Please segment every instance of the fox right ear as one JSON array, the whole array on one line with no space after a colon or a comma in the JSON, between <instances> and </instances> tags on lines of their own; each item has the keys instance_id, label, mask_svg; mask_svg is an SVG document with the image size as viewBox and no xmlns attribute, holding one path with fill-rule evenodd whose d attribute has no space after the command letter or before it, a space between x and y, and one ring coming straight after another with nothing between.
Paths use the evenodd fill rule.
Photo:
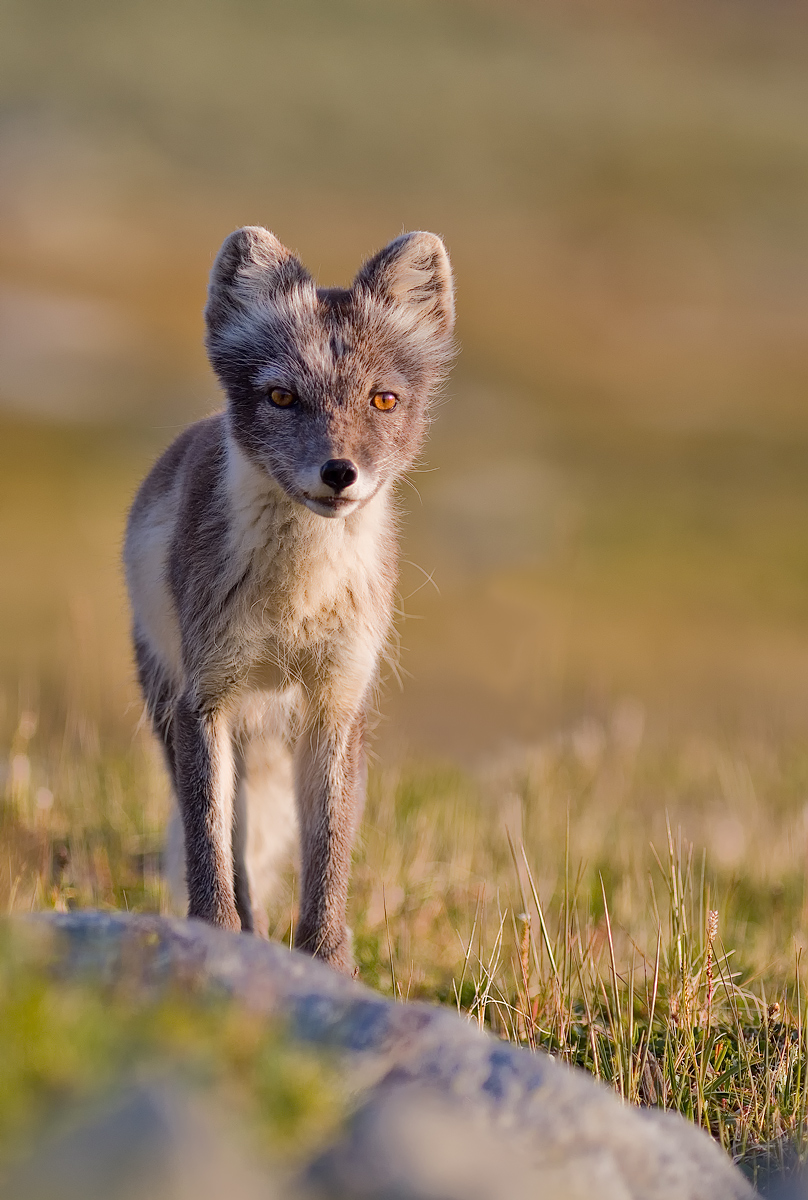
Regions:
<instances>
[{"instance_id":1,"label":"fox right ear","mask_svg":"<svg viewBox=\"0 0 808 1200\"><path fill-rule=\"evenodd\" d=\"M440 337L451 338L455 316L453 281L449 258L443 242L437 235L423 231L402 234L365 263L356 277L355 284L383 300L400 306Z\"/></svg>"},{"instance_id":2,"label":"fox right ear","mask_svg":"<svg viewBox=\"0 0 808 1200\"><path fill-rule=\"evenodd\" d=\"M259 226L245 226L231 234L224 242L215 260L211 271L205 315L205 319L209 329L214 330L222 326L241 309L270 298L275 292L288 290L310 278L300 261L268 230Z\"/></svg>"}]
</instances>

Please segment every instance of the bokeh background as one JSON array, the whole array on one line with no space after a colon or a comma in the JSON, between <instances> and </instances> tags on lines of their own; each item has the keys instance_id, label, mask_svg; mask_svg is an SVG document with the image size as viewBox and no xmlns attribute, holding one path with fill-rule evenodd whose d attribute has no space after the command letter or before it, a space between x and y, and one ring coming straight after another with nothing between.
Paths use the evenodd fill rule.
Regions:
<instances>
[{"instance_id":1,"label":"bokeh background","mask_svg":"<svg viewBox=\"0 0 808 1200\"><path fill-rule=\"evenodd\" d=\"M377 741L381 753L473 758L532 742L580 720L643 722L646 731L794 733L808 720L808 24L800 5L736 2L605 4L464 0L149 0L111 5L91 0L2 0L0 20L0 675L4 724L14 727L21 706L55 729L77 712L105 738L129 739L137 717L118 560L123 515L139 476L184 423L219 406L220 394L203 357L201 312L208 269L223 236L242 223L266 223L327 283L350 280L362 258L405 228L429 228L445 236L456 269L461 354L421 473L402 491L407 515L401 629L405 687L387 686Z\"/></svg>"},{"instance_id":2,"label":"bokeh background","mask_svg":"<svg viewBox=\"0 0 808 1200\"><path fill-rule=\"evenodd\" d=\"M3 0L0 4L0 720L5 850L0 886L4 904L153 903L167 788L135 691L118 551L127 507L141 474L184 424L222 402L201 346L207 271L224 236L242 223L268 224L326 284L351 280L361 260L403 229L426 228L444 235L456 269L461 352L421 470L402 489L405 518L400 673L384 684L374 745L379 771L416 768L421 782L369 812L365 899L377 931L438 884L461 889L448 927L472 923L477 885L495 892L511 869L507 849L484 861L474 856L510 830L524 838L541 884L552 892L566 857L586 862L593 912L601 905L598 871L615 884L626 922L643 914L649 839L664 845L667 819L708 856L749 947L756 927L768 957L788 963L808 917L808 403L808 19L801 4L478 0L71 0ZM390 866L391 830L431 829L436 799L446 835L439 848L410 839L407 863ZM482 778L493 805L480 826L467 814ZM434 960L458 949L452 932Z\"/></svg>"}]
</instances>

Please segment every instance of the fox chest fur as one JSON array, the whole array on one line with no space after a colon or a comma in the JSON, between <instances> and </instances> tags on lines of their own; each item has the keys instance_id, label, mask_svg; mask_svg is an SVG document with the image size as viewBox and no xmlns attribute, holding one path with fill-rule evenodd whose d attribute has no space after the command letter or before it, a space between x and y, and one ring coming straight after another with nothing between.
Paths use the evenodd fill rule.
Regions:
<instances>
[{"instance_id":1,"label":"fox chest fur","mask_svg":"<svg viewBox=\"0 0 808 1200\"><path fill-rule=\"evenodd\" d=\"M130 533L130 577L145 635L172 671L177 688L191 685L205 703L230 693L232 705L254 690L281 690L298 683L305 686L328 670L336 670L341 683L350 690L353 666L364 676L378 657L388 635L396 561L389 496L379 496L375 504L341 521L325 521L288 499L263 472L259 472L229 440L223 418L205 422L221 439L220 464L205 502L207 517L191 536L190 520L199 525L200 509L182 475L165 494L146 505L140 530L136 505Z\"/></svg>"},{"instance_id":2,"label":"fox chest fur","mask_svg":"<svg viewBox=\"0 0 808 1200\"><path fill-rule=\"evenodd\" d=\"M224 482L231 498L226 540L229 568L220 585L231 593L212 637L203 653L208 672L217 660L227 674L233 663L245 689L284 688L296 682L306 686L330 672L336 674L335 684L352 692L356 678L364 681L372 671L389 631L396 558L391 532L390 497L379 497L374 505L339 522L325 521L297 505L291 506L275 487L267 485L236 452L231 453Z\"/></svg>"}]
</instances>

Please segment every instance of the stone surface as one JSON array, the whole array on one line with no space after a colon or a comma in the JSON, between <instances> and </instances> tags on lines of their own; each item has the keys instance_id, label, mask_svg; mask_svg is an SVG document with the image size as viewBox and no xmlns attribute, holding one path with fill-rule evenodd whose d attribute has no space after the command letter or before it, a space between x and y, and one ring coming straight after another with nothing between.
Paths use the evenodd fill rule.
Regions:
<instances>
[{"instance_id":1,"label":"stone surface","mask_svg":"<svg viewBox=\"0 0 808 1200\"><path fill-rule=\"evenodd\" d=\"M753 1191L712 1139L677 1115L629 1108L584 1074L552 1064L535 1091L514 1089L507 1105L491 1104L485 1095L489 1057L468 1044L468 1059L460 1071L456 1057L436 1087L436 1073L420 1079L418 1063L408 1083L398 1070L374 1089L353 1119L343 1140L312 1165L307 1178L316 1195L335 1200L462 1200L541 1195L542 1200L640 1200L712 1200L753 1196Z\"/></svg>"},{"instance_id":2,"label":"stone surface","mask_svg":"<svg viewBox=\"0 0 808 1200\"><path fill-rule=\"evenodd\" d=\"M423 1004L397 1004L283 946L213 929L200 923L158 917L79 912L28 919L51 941L49 953L58 973L130 982L143 990L177 985L223 993L252 1009L283 1020L291 1035L334 1056L355 1098L356 1111L340 1142L310 1166L303 1181L306 1192L320 1200L462 1200L492 1200L521 1194L563 1200L746 1200L754 1192L712 1139L674 1114L629 1108L586 1074L557 1064L549 1056L513 1047L482 1034L452 1012Z\"/></svg>"},{"instance_id":3,"label":"stone surface","mask_svg":"<svg viewBox=\"0 0 808 1200\"><path fill-rule=\"evenodd\" d=\"M45 1138L30 1158L12 1174L1 1190L4 1200L216 1200L277 1200L288 1195L286 1188L249 1163L236 1138L223 1132L228 1123L218 1113L215 1120L208 1108L182 1092L152 1085L136 1087L103 1106L99 1105L77 1115L59 1135Z\"/></svg>"}]
</instances>

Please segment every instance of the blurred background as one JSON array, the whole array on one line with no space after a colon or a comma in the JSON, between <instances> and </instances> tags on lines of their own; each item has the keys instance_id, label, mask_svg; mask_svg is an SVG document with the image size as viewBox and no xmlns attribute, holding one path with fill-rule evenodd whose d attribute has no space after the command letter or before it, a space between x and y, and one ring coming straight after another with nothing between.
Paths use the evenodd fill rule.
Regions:
<instances>
[{"instance_id":1,"label":"blurred background","mask_svg":"<svg viewBox=\"0 0 808 1200\"><path fill-rule=\"evenodd\" d=\"M0 66L0 680L7 727L28 707L54 730L71 714L124 744L138 719L118 558L124 514L140 475L183 424L219 406L220 394L203 355L201 317L208 267L225 234L245 222L269 225L326 284L350 280L362 259L403 229L428 228L444 236L456 268L461 354L428 449L426 469L403 488L406 521L401 664L406 684L387 684L376 742L381 754L476 758L534 741L579 720L643 722L647 731L796 732L808 721L808 23L801 5L736 2L606 4L463 0L149 0L111 5L94 0L1 0Z\"/></svg>"},{"instance_id":2,"label":"blurred background","mask_svg":"<svg viewBox=\"0 0 808 1200\"><path fill-rule=\"evenodd\" d=\"M20 864L56 861L80 826L76 807L94 796L90 822L123 832L158 828L166 790L160 766L139 726L118 553L127 506L148 464L185 424L222 403L202 350L202 313L208 269L224 236L245 222L269 225L326 284L350 281L362 260L404 229L427 228L444 236L456 270L461 351L423 466L401 490L406 513L400 623L402 683L386 680L374 748L381 764L443 761L477 773L567 747L584 782L559 786L558 807L584 796L601 818L581 822L599 855L617 815L645 812L659 835L666 810L692 809L691 832L734 869L767 832L772 873L789 858L798 923L804 914L808 773L808 21L801 4L475 0L71 0L0 0L0 721L6 794L12 797ZM598 782L605 754L636 756L638 746L672 746L677 765L643 784ZM111 896L102 861L91 895ZM717 825L699 825L709 800Z\"/></svg>"}]
</instances>

